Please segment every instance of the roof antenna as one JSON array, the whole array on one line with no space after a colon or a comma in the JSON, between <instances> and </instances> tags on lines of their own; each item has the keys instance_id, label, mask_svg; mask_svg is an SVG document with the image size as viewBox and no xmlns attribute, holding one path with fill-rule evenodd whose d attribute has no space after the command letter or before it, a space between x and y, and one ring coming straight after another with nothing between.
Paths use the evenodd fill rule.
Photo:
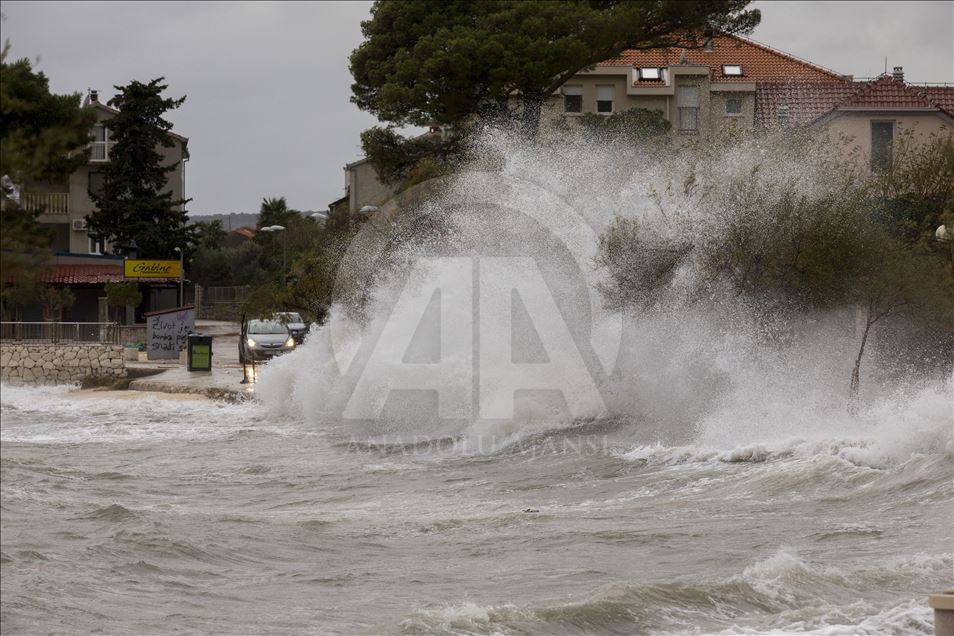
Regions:
<instances>
[{"instance_id":1,"label":"roof antenna","mask_svg":"<svg viewBox=\"0 0 954 636\"><path fill-rule=\"evenodd\" d=\"M884 73L885 74L887 74L887 56L885 56Z\"/></svg>"}]
</instances>

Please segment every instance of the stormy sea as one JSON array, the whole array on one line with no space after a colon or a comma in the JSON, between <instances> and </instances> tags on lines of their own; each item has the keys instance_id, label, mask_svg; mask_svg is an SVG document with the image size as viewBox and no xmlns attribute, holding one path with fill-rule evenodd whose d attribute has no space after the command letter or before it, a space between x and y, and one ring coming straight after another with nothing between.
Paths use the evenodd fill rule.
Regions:
<instances>
[{"instance_id":1,"label":"stormy sea","mask_svg":"<svg viewBox=\"0 0 954 636\"><path fill-rule=\"evenodd\" d=\"M126 400L67 387L2 386L2 505L0 625L5 633L637 634L929 634L933 628L926 597L954 582L954 410L949 364L895 363L889 337L874 337L861 367L861 393L849 404L848 384L860 334L852 308L770 314L729 294L700 293L692 253L673 270L660 301L638 308L609 303L595 239L618 217L632 218L660 235L709 243L718 240L719 223L677 166L618 149L529 149L491 135L471 170L422 195L424 216L405 226L385 209L354 242L340 276L345 300L299 349L265 365L255 383L255 400L237 404L146 396ZM756 144L720 153L692 182L713 193L731 174L759 174L765 188L789 178L811 198L820 181L797 156Z\"/></svg>"}]
</instances>

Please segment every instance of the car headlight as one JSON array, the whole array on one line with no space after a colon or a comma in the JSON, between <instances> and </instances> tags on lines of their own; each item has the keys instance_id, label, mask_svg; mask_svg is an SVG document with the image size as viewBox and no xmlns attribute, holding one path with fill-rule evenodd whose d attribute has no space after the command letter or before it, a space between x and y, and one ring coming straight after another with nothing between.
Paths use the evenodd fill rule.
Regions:
<instances>
[{"instance_id":1,"label":"car headlight","mask_svg":"<svg viewBox=\"0 0 954 636\"><path fill-rule=\"evenodd\" d=\"M253 339L249 337L246 341L248 347L253 348L257 347L257 343Z\"/></svg>"},{"instance_id":2,"label":"car headlight","mask_svg":"<svg viewBox=\"0 0 954 636\"><path fill-rule=\"evenodd\" d=\"M293 336L291 336L285 341L284 346L287 348L293 348L296 344Z\"/></svg>"}]
</instances>

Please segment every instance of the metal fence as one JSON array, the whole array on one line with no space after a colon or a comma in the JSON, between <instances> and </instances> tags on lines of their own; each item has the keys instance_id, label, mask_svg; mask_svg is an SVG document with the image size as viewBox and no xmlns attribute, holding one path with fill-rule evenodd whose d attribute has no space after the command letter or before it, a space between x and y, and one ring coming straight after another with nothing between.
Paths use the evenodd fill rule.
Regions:
<instances>
[{"instance_id":1,"label":"metal fence","mask_svg":"<svg viewBox=\"0 0 954 636\"><path fill-rule=\"evenodd\" d=\"M249 292L250 286L214 286L212 287L203 287L202 298L203 304L234 303L243 302Z\"/></svg>"},{"instance_id":2,"label":"metal fence","mask_svg":"<svg viewBox=\"0 0 954 636\"><path fill-rule=\"evenodd\" d=\"M122 344L124 333L122 328L115 323L65 322L0 322L0 340L11 342L64 343L97 343Z\"/></svg>"}]
</instances>

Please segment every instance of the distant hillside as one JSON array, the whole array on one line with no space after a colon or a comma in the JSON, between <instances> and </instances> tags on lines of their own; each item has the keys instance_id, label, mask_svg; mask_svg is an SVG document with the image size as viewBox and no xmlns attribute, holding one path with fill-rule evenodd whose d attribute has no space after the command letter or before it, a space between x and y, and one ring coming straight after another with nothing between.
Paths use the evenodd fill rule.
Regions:
<instances>
[{"instance_id":1,"label":"distant hillside","mask_svg":"<svg viewBox=\"0 0 954 636\"><path fill-rule=\"evenodd\" d=\"M217 219L221 221L223 228L227 231L233 230L242 227L255 227L258 217L258 213L241 213L219 214L204 214L192 213L189 218L192 222L209 222Z\"/></svg>"},{"instance_id":2,"label":"distant hillside","mask_svg":"<svg viewBox=\"0 0 954 636\"><path fill-rule=\"evenodd\" d=\"M255 227L258 219L258 213L206 214L194 213L189 216L190 221L195 222L209 222L217 219L221 221L224 229L228 231L244 227ZM308 216L315 212L311 210L301 211L301 215Z\"/></svg>"}]
</instances>

